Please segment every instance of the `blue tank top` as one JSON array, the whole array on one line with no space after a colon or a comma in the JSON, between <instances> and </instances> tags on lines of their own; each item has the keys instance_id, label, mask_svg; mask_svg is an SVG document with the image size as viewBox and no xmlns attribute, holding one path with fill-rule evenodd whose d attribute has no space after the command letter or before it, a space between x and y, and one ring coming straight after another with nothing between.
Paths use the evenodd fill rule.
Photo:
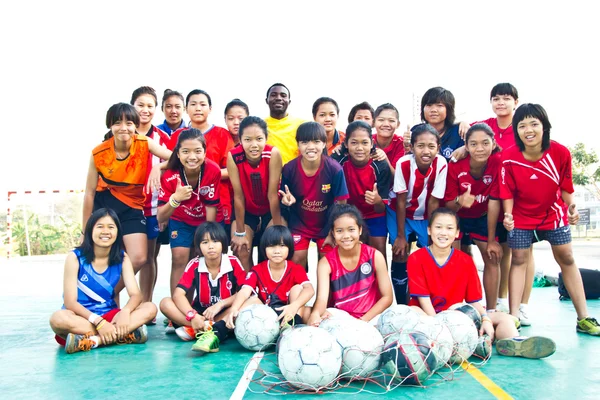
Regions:
<instances>
[{"instance_id":1,"label":"blue tank top","mask_svg":"<svg viewBox=\"0 0 600 400\"><path fill-rule=\"evenodd\" d=\"M79 267L77 285L77 301L83 306L90 311L97 314L102 315L117 307L116 303L114 299L115 293L115 288L121 277L122 271L122 263L109 266L104 272L100 274L95 271L92 266L82 255L78 248L73 251L77 257L79 262Z\"/></svg>"}]
</instances>

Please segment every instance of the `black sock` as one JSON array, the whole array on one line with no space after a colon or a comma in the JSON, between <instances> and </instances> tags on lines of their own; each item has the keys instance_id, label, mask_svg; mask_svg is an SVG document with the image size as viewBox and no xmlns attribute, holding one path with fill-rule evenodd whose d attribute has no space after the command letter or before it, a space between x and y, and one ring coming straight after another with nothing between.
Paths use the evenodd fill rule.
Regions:
<instances>
[{"instance_id":1,"label":"black sock","mask_svg":"<svg viewBox=\"0 0 600 400\"><path fill-rule=\"evenodd\" d=\"M391 266L391 277L392 283L394 290L397 304L408 304L408 295L407 297L408 289L407 264L406 262L398 262L392 261Z\"/></svg>"},{"instance_id":2,"label":"black sock","mask_svg":"<svg viewBox=\"0 0 600 400\"><path fill-rule=\"evenodd\" d=\"M224 320L220 320L220 321L214 323L212 327L212 328L215 333L215 334L221 343L227 338L229 332L228 328L227 328Z\"/></svg>"},{"instance_id":3,"label":"black sock","mask_svg":"<svg viewBox=\"0 0 600 400\"><path fill-rule=\"evenodd\" d=\"M293 321L292 325L294 326L303 324L303 321L300 315L296 314L293 319Z\"/></svg>"}]
</instances>

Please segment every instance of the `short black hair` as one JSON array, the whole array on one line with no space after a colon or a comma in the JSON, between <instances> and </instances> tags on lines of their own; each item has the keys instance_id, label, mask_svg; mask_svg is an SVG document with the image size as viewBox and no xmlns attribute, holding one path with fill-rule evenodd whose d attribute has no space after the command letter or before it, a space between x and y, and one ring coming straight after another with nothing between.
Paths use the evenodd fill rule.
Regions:
<instances>
[{"instance_id":1,"label":"short black hair","mask_svg":"<svg viewBox=\"0 0 600 400\"><path fill-rule=\"evenodd\" d=\"M156 92L152 87L148 86L143 86L134 90L131 97L130 104L133 105L139 96L144 95L149 95L153 97L155 102L155 107L158 103Z\"/></svg>"},{"instance_id":2,"label":"short black hair","mask_svg":"<svg viewBox=\"0 0 600 400\"><path fill-rule=\"evenodd\" d=\"M422 134L429 133L435 136L437 141L438 145L440 144L440 136L438 131L431 125L427 123L423 123L415 125L411 128L411 138L410 142L413 147L416 142L417 138Z\"/></svg>"},{"instance_id":3,"label":"short black hair","mask_svg":"<svg viewBox=\"0 0 600 400\"><path fill-rule=\"evenodd\" d=\"M282 87L286 89L288 93L288 98L291 99L291 93L288 87L282 83L275 83L269 87L266 94L266 98L268 99L271 89L273 89L275 87Z\"/></svg>"},{"instance_id":4,"label":"short black hair","mask_svg":"<svg viewBox=\"0 0 600 400\"><path fill-rule=\"evenodd\" d=\"M169 89L166 89L163 94L161 106L161 109L164 109L164 105L167 100L171 97L178 97L185 105L185 100L183 96L180 92Z\"/></svg>"},{"instance_id":5,"label":"short black hair","mask_svg":"<svg viewBox=\"0 0 600 400\"><path fill-rule=\"evenodd\" d=\"M95 259L94 244L92 234L95 224L103 217L108 216L113 220L117 229L117 236L115 241L111 247L109 254L109 266L121 264L124 256L124 249L123 234L120 221L115 211L109 208L101 208L94 211L89 218L86 224L83 234L83 240L80 246L76 247L88 263L92 263Z\"/></svg>"},{"instance_id":6,"label":"short black hair","mask_svg":"<svg viewBox=\"0 0 600 400\"><path fill-rule=\"evenodd\" d=\"M127 121L132 121L138 128L140 124L140 118L138 113L136 109L130 104L125 103L121 102L112 105L108 110L106 116L106 126L110 129L112 125L124 119Z\"/></svg>"},{"instance_id":7,"label":"short black hair","mask_svg":"<svg viewBox=\"0 0 600 400\"><path fill-rule=\"evenodd\" d=\"M229 110L234 107L237 106L243 108L246 112L247 116L250 115L249 110L249 108L247 104L241 100L237 98L236 98L227 103L227 104L224 111L224 115L226 116Z\"/></svg>"},{"instance_id":8,"label":"short black hair","mask_svg":"<svg viewBox=\"0 0 600 400\"><path fill-rule=\"evenodd\" d=\"M267 247L278 245L282 243L288 248L288 253L287 260L291 260L294 253L294 241L291 233L286 226L278 225L273 225L266 228L262 235L259 246L259 258L265 260L267 259L266 252Z\"/></svg>"},{"instance_id":9,"label":"short black hair","mask_svg":"<svg viewBox=\"0 0 600 400\"><path fill-rule=\"evenodd\" d=\"M353 122L358 111L361 110L368 110L371 114L372 119L374 119L374 112L375 112L373 108L368 102L364 101L352 107L348 116L348 122L349 124Z\"/></svg>"},{"instance_id":10,"label":"short black hair","mask_svg":"<svg viewBox=\"0 0 600 400\"><path fill-rule=\"evenodd\" d=\"M337 102L333 99L329 97L320 97L313 103L312 110L313 118L315 118L319 109L320 105L327 103L330 103L334 105L336 109L336 112L339 116L339 107Z\"/></svg>"},{"instance_id":11,"label":"short black hair","mask_svg":"<svg viewBox=\"0 0 600 400\"><path fill-rule=\"evenodd\" d=\"M352 122L347 126L345 140L346 145L349 141L353 133L358 130L364 130L368 133L370 141L373 142L372 133L372 127L367 123L361 120L357 120Z\"/></svg>"},{"instance_id":12,"label":"short black hair","mask_svg":"<svg viewBox=\"0 0 600 400\"><path fill-rule=\"evenodd\" d=\"M330 231L333 232L334 224L336 220L344 215L348 215L355 220L357 224L363 231L368 230L367 226L361 213L356 206L349 204L345 204L335 203L331 208L328 221L328 226Z\"/></svg>"},{"instance_id":13,"label":"short black hair","mask_svg":"<svg viewBox=\"0 0 600 400\"><path fill-rule=\"evenodd\" d=\"M425 106L440 103L444 104L446 108L446 118L444 122L446 129L450 128L454 124L456 116L455 115L455 98L452 92L441 87L435 87L426 91L421 100L421 120L426 123L424 111Z\"/></svg>"},{"instance_id":14,"label":"short black hair","mask_svg":"<svg viewBox=\"0 0 600 400\"><path fill-rule=\"evenodd\" d=\"M389 103L385 103L379 106L378 106L373 115L374 119L375 119L385 110L390 110L395 111L398 120L400 119L398 110L393 104Z\"/></svg>"},{"instance_id":15,"label":"short black hair","mask_svg":"<svg viewBox=\"0 0 600 400\"><path fill-rule=\"evenodd\" d=\"M182 166L181 162L178 156L178 153L181 147L181 143L186 140L192 139L199 140L205 152L207 147L206 140L203 135L201 131L195 128L187 128L180 133L178 137L177 143L167 163L166 169L171 170L179 170Z\"/></svg>"},{"instance_id":16,"label":"short black hair","mask_svg":"<svg viewBox=\"0 0 600 400\"><path fill-rule=\"evenodd\" d=\"M454 217L456 221L457 227L457 229L460 229L460 223L459 225L460 220L457 214L457 213L450 209L445 207L440 207L438 208L432 212L431 217L430 215L428 226L431 227L437 215L449 215Z\"/></svg>"},{"instance_id":17,"label":"short black hair","mask_svg":"<svg viewBox=\"0 0 600 400\"><path fill-rule=\"evenodd\" d=\"M197 255L203 258L200 248L200 244L204 239L204 237L208 234L211 239L222 243L222 253L227 254L229 243L229 239L227 234L225 230L221 224L216 222L209 222L207 221L198 226L195 232L194 237L194 249Z\"/></svg>"},{"instance_id":18,"label":"short black hair","mask_svg":"<svg viewBox=\"0 0 600 400\"><path fill-rule=\"evenodd\" d=\"M325 129L322 125L316 122L309 121L303 123L298 126L296 134L296 142L313 141L319 140L326 143L327 137Z\"/></svg>"},{"instance_id":19,"label":"short black hair","mask_svg":"<svg viewBox=\"0 0 600 400\"><path fill-rule=\"evenodd\" d=\"M207 98L209 106L212 107L212 101L210 96L206 91L199 89L195 89L188 93L188 94L186 98L186 108L188 104L191 97L195 95L205 95Z\"/></svg>"},{"instance_id":20,"label":"short black hair","mask_svg":"<svg viewBox=\"0 0 600 400\"><path fill-rule=\"evenodd\" d=\"M259 127L263 132L266 138L268 138L268 132L267 125L265 121L259 117L253 116L247 116L242 120L240 124L238 134L241 141L244 130L249 127L255 125Z\"/></svg>"},{"instance_id":21,"label":"short black hair","mask_svg":"<svg viewBox=\"0 0 600 400\"><path fill-rule=\"evenodd\" d=\"M514 100L518 100L518 92L516 88L516 87L509 83L499 83L493 87L491 91L490 98L491 99L496 96L501 95L505 95L512 96Z\"/></svg>"},{"instance_id":22,"label":"short black hair","mask_svg":"<svg viewBox=\"0 0 600 400\"><path fill-rule=\"evenodd\" d=\"M502 148L497 144L495 139L495 135L493 131L489 125L485 123L476 123L469 128L465 135L464 141L466 147L469 139L473 133L478 131L482 131L491 139L493 143L496 143L496 147L492 151L492 155L502 150Z\"/></svg>"},{"instance_id":23,"label":"short black hair","mask_svg":"<svg viewBox=\"0 0 600 400\"><path fill-rule=\"evenodd\" d=\"M518 133L518 124L526 118L534 118L539 120L542 124L543 128L542 151L546 151L550 146L550 132L552 127L545 109L540 104L526 103L516 109L515 113L512 120L512 124L514 133L515 141L520 151L525 151L525 146Z\"/></svg>"}]
</instances>

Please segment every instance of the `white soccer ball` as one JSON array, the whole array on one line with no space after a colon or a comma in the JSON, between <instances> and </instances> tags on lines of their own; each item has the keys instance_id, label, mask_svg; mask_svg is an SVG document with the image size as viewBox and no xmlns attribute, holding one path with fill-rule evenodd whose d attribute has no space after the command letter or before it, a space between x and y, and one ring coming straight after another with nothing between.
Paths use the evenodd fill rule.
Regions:
<instances>
[{"instance_id":1,"label":"white soccer ball","mask_svg":"<svg viewBox=\"0 0 600 400\"><path fill-rule=\"evenodd\" d=\"M367 377L380 366L380 355L383 349L384 342L383 338L376 328L364 321L356 319L337 319L336 318L323 320L318 327L324 329L332 334L341 347L343 352L342 367L342 377L349 379L359 379Z\"/></svg>"},{"instance_id":2,"label":"white soccer ball","mask_svg":"<svg viewBox=\"0 0 600 400\"><path fill-rule=\"evenodd\" d=\"M460 363L470 357L476 349L478 342L478 332L473 321L465 314L459 311L447 310L436 315L435 318L437 319L448 327L452 336L454 343L454 351L449 361L451 364Z\"/></svg>"},{"instance_id":3,"label":"white soccer ball","mask_svg":"<svg viewBox=\"0 0 600 400\"><path fill-rule=\"evenodd\" d=\"M286 380L292 385L303 390L317 390L329 386L337 377L342 367L342 349L333 336L326 330L310 326L290 329L286 331L279 343L278 364L281 371Z\"/></svg>"},{"instance_id":4,"label":"white soccer ball","mask_svg":"<svg viewBox=\"0 0 600 400\"><path fill-rule=\"evenodd\" d=\"M277 315L273 309L265 305L259 304L253 304L241 310L235 321L235 326L234 333L239 343L248 350L258 351L268 347L276 342L280 327Z\"/></svg>"},{"instance_id":5,"label":"white soccer ball","mask_svg":"<svg viewBox=\"0 0 600 400\"><path fill-rule=\"evenodd\" d=\"M391 334L400 332L403 330L412 330L419 320L420 315L408 306L399 304L390 307L381 314L377 323L377 328L384 338Z\"/></svg>"},{"instance_id":6,"label":"white soccer ball","mask_svg":"<svg viewBox=\"0 0 600 400\"><path fill-rule=\"evenodd\" d=\"M437 364L436 370L446 365L453 353L454 343L452 335L448 327L435 318L427 315L421 315L419 322L415 325L414 330L425 334L433 342L432 349L436 357Z\"/></svg>"},{"instance_id":7,"label":"white soccer ball","mask_svg":"<svg viewBox=\"0 0 600 400\"><path fill-rule=\"evenodd\" d=\"M385 372L390 375L391 381L397 383L404 385L422 385L435 371L437 364L437 359L432 349L433 343L425 334L417 331L411 331L403 330L402 332L390 335L386 340L384 350L382 354L382 367Z\"/></svg>"}]
</instances>

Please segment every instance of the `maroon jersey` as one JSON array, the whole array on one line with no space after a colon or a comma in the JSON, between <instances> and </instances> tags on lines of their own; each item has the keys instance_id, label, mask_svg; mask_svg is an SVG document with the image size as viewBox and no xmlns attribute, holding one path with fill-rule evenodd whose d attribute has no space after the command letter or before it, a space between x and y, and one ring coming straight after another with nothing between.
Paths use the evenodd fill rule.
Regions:
<instances>
[{"instance_id":1,"label":"maroon jersey","mask_svg":"<svg viewBox=\"0 0 600 400\"><path fill-rule=\"evenodd\" d=\"M483 121L475 122L478 123L485 123L491 128L494 133L496 143L500 146L503 151L515 145L514 131L511 123L507 128L503 129L498 126L497 118L490 118Z\"/></svg>"},{"instance_id":2,"label":"maroon jersey","mask_svg":"<svg viewBox=\"0 0 600 400\"><path fill-rule=\"evenodd\" d=\"M469 187L473 196L475 196L475 201L470 208L461 208L458 212L459 217L464 218L477 218L487 214L489 198L499 199L499 185L498 180L501 163L500 154L496 153L489 158L483 174L481 178L474 178L470 172L470 156L455 163L450 163L446 184L446 189L444 199L447 202L454 201L456 197L466 192Z\"/></svg>"},{"instance_id":3,"label":"maroon jersey","mask_svg":"<svg viewBox=\"0 0 600 400\"><path fill-rule=\"evenodd\" d=\"M285 164L282 171L281 190L285 190L286 185L297 201L289 208L288 227L293 234L298 234L310 238L323 238L327 236L328 232L327 222L330 208L336 201L348 199L348 191L342 167L328 156L322 156L321 164L315 175L308 177L303 170L301 163L301 156Z\"/></svg>"},{"instance_id":4,"label":"maroon jersey","mask_svg":"<svg viewBox=\"0 0 600 400\"><path fill-rule=\"evenodd\" d=\"M193 192L191 198L182 202L180 206L176 208L170 218L185 223L192 226L197 226L206 221L206 206L212 206L217 207L219 203L219 192L221 176L221 172L219 166L209 159L205 159L201 167L201 178L199 184L193 188ZM168 170L163 173L161 180L161 187L159 191L159 202L163 204L168 202L172 194L176 191L178 183L177 178L181 180L182 185L188 185L182 169L178 171L174 170Z\"/></svg>"},{"instance_id":5,"label":"maroon jersey","mask_svg":"<svg viewBox=\"0 0 600 400\"><path fill-rule=\"evenodd\" d=\"M308 276L303 267L290 261L286 261L286 267L281 277L277 282L273 279L269 265L269 261L266 260L253 267L247 277L244 284L252 288L262 302L267 305L287 305L289 301L289 293L292 287L296 285L302 285L305 283L310 283Z\"/></svg>"},{"instance_id":6,"label":"maroon jersey","mask_svg":"<svg viewBox=\"0 0 600 400\"><path fill-rule=\"evenodd\" d=\"M502 152L502 162L500 186L500 198L514 200L513 215L515 227L519 229L532 230L553 230L568 224L568 218L561 195L562 189L570 194L574 192L571 167L571 154L567 148L555 141L551 141L549 149L544 152L542 158L535 162L527 161L516 145Z\"/></svg>"},{"instance_id":7,"label":"maroon jersey","mask_svg":"<svg viewBox=\"0 0 600 400\"><path fill-rule=\"evenodd\" d=\"M237 167L241 186L245 201L245 210L251 214L259 216L269 213L270 207L268 196L269 168L271 153L273 146L267 144L264 148L258 165L254 166L249 163L242 146L234 147L230 152Z\"/></svg>"},{"instance_id":8,"label":"maroon jersey","mask_svg":"<svg viewBox=\"0 0 600 400\"><path fill-rule=\"evenodd\" d=\"M443 265L438 264L428 248L422 248L409 255L407 269L409 290L411 298L409 305L419 306L418 297L429 297L436 312L437 313L448 309L451 305L465 301L470 304L482 300L482 289L477 270L472 258L461 250L452 249L449 257Z\"/></svg>"},{"instance_id":9,"label":"maroon jersey","mask_svg":"<svg viewBox=\"0 0 600 400\"><path fill-rule=\"evenodd\" d=\"M220 270L215 279L212 278L207 268L204 257L197 257L191 260L187 265L177 287L181 288L187 292L191 290L197 290L192 305L194 309L207 308L221 300L227 299L236 293L241 287L245 279L245 272L240 261L235 256L222 255Z\"/></svg>"},{"instance_id":10,"label":"maroon jersey","mask_svg":"<svg viewBox=\"0 0 600 400\"><path fill-rule=\"evenodd\" d=\"M330 282L330 300L329 305L338 309L346 311L355 318L359 318L366 314L377 302L381 298L381 294L378 285L375 266L375 258L376 250L368 245L361 244L361 250L359 260L356 266L353 270L346 269L341 262L337 248L325 255L330 266L331 271Z\"/></svg>"}]
</instances>

